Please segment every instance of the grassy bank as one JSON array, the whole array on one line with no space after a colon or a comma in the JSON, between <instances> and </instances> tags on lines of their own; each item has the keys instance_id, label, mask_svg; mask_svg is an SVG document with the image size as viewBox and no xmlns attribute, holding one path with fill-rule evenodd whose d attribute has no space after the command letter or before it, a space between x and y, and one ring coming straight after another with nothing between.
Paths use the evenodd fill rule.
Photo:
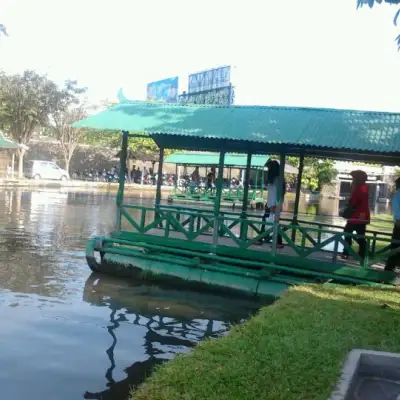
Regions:
<instances>
[{"instance_id":1,"label":"grassy bank","mask_svg":"<svg viewBox=\"0 0 400 400\"><path fill-rule=\"evenodd\" d=\"M192 354L177 357L172 361L161 367L132 395L132 400L151 399L155 400L190 399L217 399L326 400L330 395L340 373L341 365L351 348L362 348L400 352L400 291L393 288L373 288L311 285L293 288L273 305L262 309L259 314L244 324L233 328L229 335L221 339L206 341L197 346Z\"/></svg>"}]
</instances>

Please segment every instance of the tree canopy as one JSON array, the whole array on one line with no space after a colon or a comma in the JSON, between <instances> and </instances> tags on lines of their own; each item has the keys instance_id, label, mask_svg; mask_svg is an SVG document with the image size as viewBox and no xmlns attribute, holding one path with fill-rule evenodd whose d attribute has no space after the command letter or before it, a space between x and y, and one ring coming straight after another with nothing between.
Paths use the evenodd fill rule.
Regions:
<instances>
[{"instance_id":1,"label":"tree canopy","mask_svg":"<svg viewBox=\"0 0 400 400\"><path fill-rule=\"evenodd\" d=\"M332 183L336 176L337 172L334 167L334 161L332 160L313 158L304 158L304 166L302 180L302 184L307 188L312 190L316 190L320 191L324 185L328 185ZM287 162L291 165L297 167L299 166L299 158L295 157L287 157Z\"/></svg>"},{"instance_id":2,"label":"tree canopy","mask_svg":"<svg viewBox=\"0 0 400 400\"><path fill-rule=\"evenodd\" d=\"M400 0L357 0L357 8L360 8L364 6L368 6L372 8L377 4L381 5L379 4L386 3L392 5L400 5ZM398 26L398 22L400 15L400 8L399 8L394 15L394 17L393 22L395 26ZM399 49L400 51L400 35L396 36L396 41Z\"/></svg>"},{"instance_id":3,"label":"tree canopy","mask_svg":"<svg viewBox=\"0 0 400 400\"><path fill-rule=\"evenodd\" d=\"M86 90L78 88L75 81L66 81L65 87L61 88L54 82L45 75L41 75L34 71L27 70L20 74L8 75L2 72L0 74L0 129L6 133L19 144L28 145L35 131L41 127L53 127L55 122L60 118L61 113L65 112L70 107L79 102L79 96ZM23 159L25 151L22 147L18 152L19 160L19 176L22 177L23 173Z\"/></svg>"}]
</instances>

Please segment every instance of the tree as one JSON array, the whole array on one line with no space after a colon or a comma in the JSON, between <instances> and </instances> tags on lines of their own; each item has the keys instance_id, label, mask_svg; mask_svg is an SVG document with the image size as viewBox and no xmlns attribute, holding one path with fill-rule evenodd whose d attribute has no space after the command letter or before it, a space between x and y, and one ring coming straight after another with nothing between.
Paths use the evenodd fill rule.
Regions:
<instances>
[{"instance_id":1,"label":"tree","mask_svg":"<svg viewBox=\"0 0 400 400\"><path fill-rule=\"evenodd\" d=\"M366 5L368 5L371 9L376 4L382 4L383 1L388 4L393 5L400 4L400 0L357 0L357 8L360 8ZM400 16L400 7L395 14L394 17L393 22L396 27L397 23ZM396 36L396 41L399 49L400 51L400 35Z\"/></svg>"},{"instance_id":2,"label":"tree","mask_svg":"<svg viewBox=\"0 0 400 400\"><path fill-rule=\"evenodd\" d=\"M129 145L128 143L129 148L138 153L140 153L146 155L158 155L159 153L159 149L153 139L149 137L150 138L131 138L129 141Z\"/></svg>"},{"instance_id":3,"label":"tree","mask_svg":"<svg viewBox=\"0 0 400 400\"><path fill-rule=\"evenodd\" d=\"M325 159L317 160L318 165L312 167L316 170L317 184L317 190L321 192L323 185L331 185L333 180L335 179L338 172L334 167L334 161Z\"/></svg>"},{"instance_id":4,"label":"tree","mask_svg":"<svg viewBox=\"0 0 400 400\"><path fill-rule=\"evenodd\" d=\"M88 88L79 88L76 81L69 80L65 82L65 87L60 90L57 96L56 102L56 106L52 112L51 117L56 137L60 143L64 158L65 168L69 173L70 161L79 143L85 134L85 130L71 127L71 124L86 117L87 115L87 108L85 104L81 102L79 96L85 93Z\"/></svg>"},{"instance_id":5,"label":"tree","mask_svg":"<svg viewBox=\"0 0 400 400\"><path fill-rule=\"evenodd\" d=\"M76 149L86 132L82 129L73 128L71 124L86 117L86 109L84 104L80 105L80 106L58 111L54 117L54 128L55 134L60 143L64 158L65 170L69 172L71 159Z\"/></svg>"},{"instance_id":6,"label":"tree","mask_svg":"<svg viewBox=\"0 0 400 400\"><path fill-rule=\"evenodd\" d=\"M23 74L7 75L0 72L0 128L9 134L18 144L28 145L31 138L35 130L40 126L47 126L49 123L49 118L60 106L60 100L64 97L57 85L46 77L33 71L27 70ZM25 151L22 147L18 152L19 165L18 168L20 179L23 175L23 160Z\"/></svg>"},{"instance_id":7,"label":"tree","mask_svg":"<svg viewBox=\"0 0 400 400\"><path fill-rule=\"evenodd\" d=\"M386 3L391 4L400 4L400 0L361 0L357 0L357 8L367 5L371 8L376 4L382 4L383 1Z\"/></svg>"},{"instance_id":8,"label":"tree","mask_svg":"<svg viewBox=\"0 0 400 400\"><path fill-rule=\"evenodd\" d=\"M121 132L112 130L103 130L85 129L82 137L81 142L88 145L99 146L105 147L113 149L119 149L121 145Z\"/></svg>"},{"instance_id":9,"label":"tree","mask_svg":"<svg viewBox=\"0 0 400 400\"><path fill-rule=\"evenodd\" d=\"M304 166L302 179L301 183L311 190L315 190L320 191L324 185L331 184L335 178L337 174L337 172L334 167L334 161L325 159L311 158L305 158L304 162ZM297 167L299 166L299 159L296 157L288 157L287 160L288 164Z\"/></svg>"}]
</instances>

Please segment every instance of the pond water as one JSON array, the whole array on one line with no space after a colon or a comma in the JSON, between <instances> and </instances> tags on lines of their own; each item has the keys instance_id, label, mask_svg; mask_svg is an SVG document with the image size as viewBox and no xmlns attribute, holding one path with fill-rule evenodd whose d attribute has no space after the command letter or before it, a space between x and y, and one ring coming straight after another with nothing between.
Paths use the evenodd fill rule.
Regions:
<instances>
[{"instance_id":1,"label":"pond water","mask_svg":"<svg viewBox=\"0 0 400 400\"><path fill-rule=\"evenodd\" d=\"M241 322L259 308L260 304L246 300L172 289L146 284L135 284L91 274L83 255L87 238L94 234L107 234L113 229L115 221L115 195L73 192L6 190L0 193L0 311L2 322L0 329L0 364L0 397L7 400L20 399L38 400L49 399L66 400L79 399L126 400L131 386L141 383L154 366L172 358L175 354L188 351L197 342L208 337L218 337L226 333L232 323ZM336 215L337 201L323 200L315 205L301 201L300 212L314 214L317 208L321 214ZM152 198L139 194L130 203L153 204ZM291 208L293 202L287 201L287 210ZM322 217L332 222L334 217Z\"/></svg>"},{"instance_id":2,"label":"pond water","mask_svg":"<svg viewBox=\"0 0 400 400\"><path fill-rule=\"evenodd\" d=\"M67 400L80 399L125 400L132 386L140 383L151 371L153 366L172 358L175 354L187 351L197 342L207 337L218 337L224 334L232 324L240 322L256 311L261 305L253 302L213 295L182 291L145 284L138 285L91 274L84 257L84 248L88 237L94 234L105 234L112 230L115 220L115 197L111 195L48 191L3 191L0 195L0 311L2 322L0 329L0 398L9 400L20 399L39 400L48 399Z\"/></svg>"}]
</instances>

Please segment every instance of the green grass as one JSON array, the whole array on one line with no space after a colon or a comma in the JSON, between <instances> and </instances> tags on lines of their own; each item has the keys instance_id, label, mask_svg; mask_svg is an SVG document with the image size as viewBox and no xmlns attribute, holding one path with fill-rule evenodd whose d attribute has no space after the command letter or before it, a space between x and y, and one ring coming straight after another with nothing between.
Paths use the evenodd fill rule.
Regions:
<instances>
[{"instance_id":1,"label":"green grass","mask_svg":"<svg viewBox=\"0 0 400 400\"><path fill-rule=\"evenodd\" d=\"M393 216L390 214L380 214L375 216L371 219L371 223L367 226L367 230L374 231L388 232L391 233L393 229ZM332 219L325 219L324 221L324 216L320 216L315 214L305 214L303 215L299 215L299 220L314 222L330 223Z\"/></svg>"},{"instance_id":2,"label":"green grass","mask_svg":"<svg viewBox=\"0 0 400 400\"><path fill-rule=\"evenodd\" d=\"M368 225L367 229L370 230L386 232L392 232L394 223L393 220L393 215L389 214L379 214L374 217L371 221L370 225Z\"/></svg>"},{"instance_id":3,"label":"green grass","mask_svg":"<svg viewBox=\"0 0 400 400\"><path fill-rule=\"evenodd\" d=\"M389 287L382 288L309 285L290 289L284 296L273 305L261 309L260 313L242 325L234 327L226 338L206 341L198 345L190 355L177 356L174 360L160 367L132 396L132 400L213 399L314 400L327 400L340 374L341 365L349 351L354 348L362 348L386 351L400 352L400 291Z\"/></svg>"}]
</instances>

